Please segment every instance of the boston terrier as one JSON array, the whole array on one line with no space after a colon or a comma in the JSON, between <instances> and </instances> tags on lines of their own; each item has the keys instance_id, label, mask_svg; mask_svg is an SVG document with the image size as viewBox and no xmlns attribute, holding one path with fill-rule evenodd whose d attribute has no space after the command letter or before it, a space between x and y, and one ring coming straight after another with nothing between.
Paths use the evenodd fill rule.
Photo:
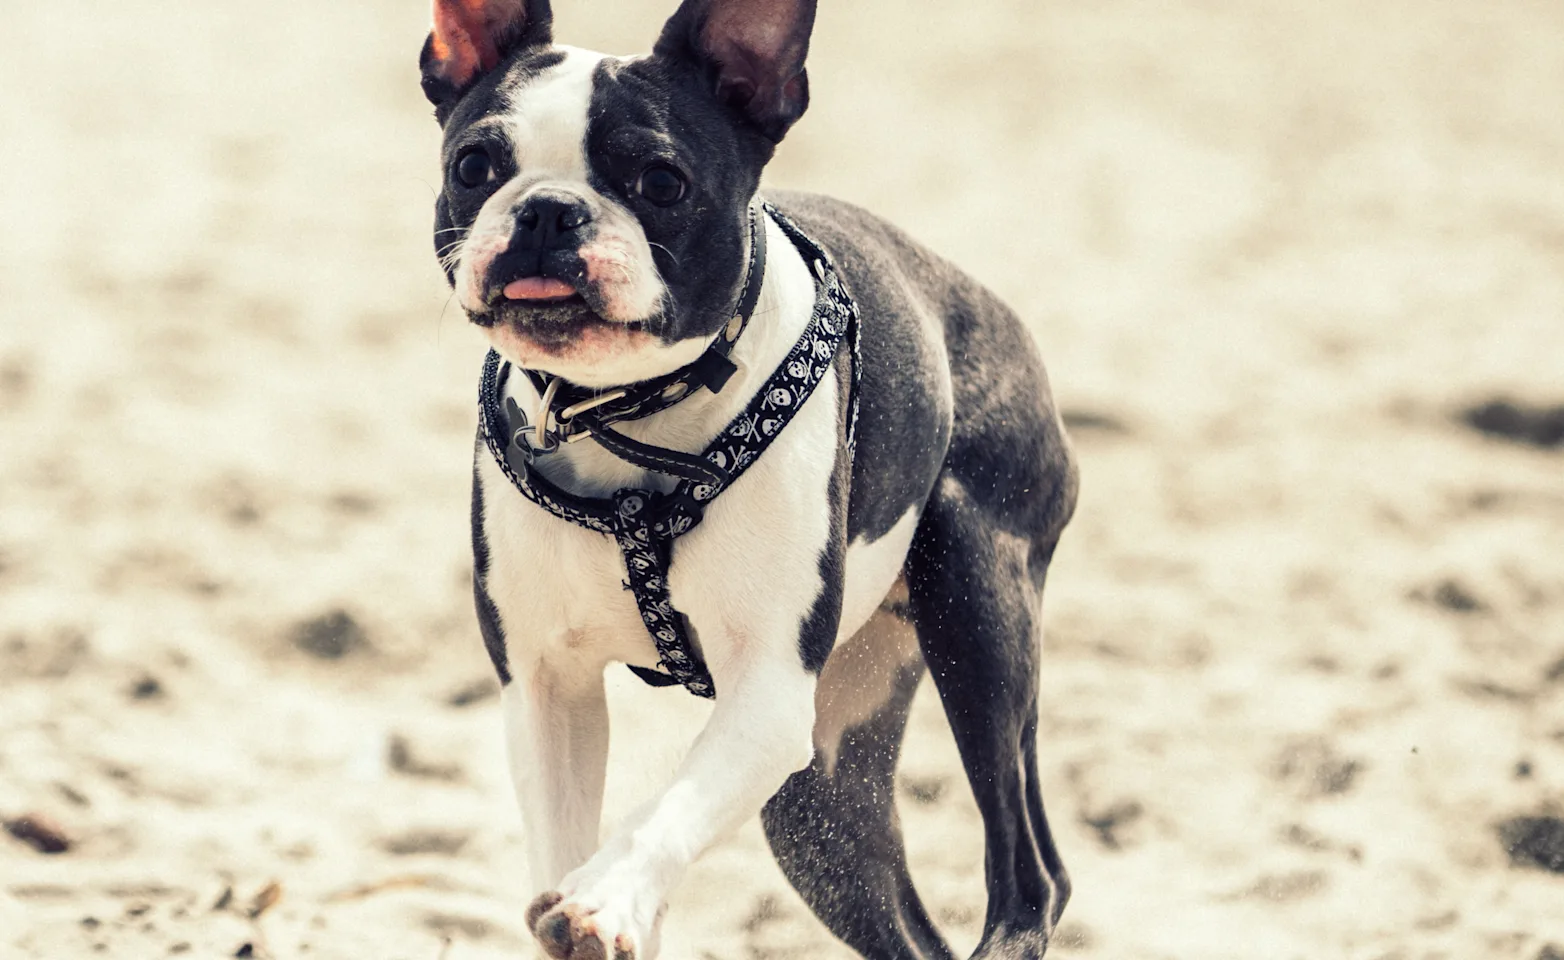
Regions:
<instances>
[{"instance_id":1,"label":"boston terrier","mask_svg":"<svg viewBox=\"0 0 1564 960\"><path fill-rule=\"evenodd\" d=\"M826 196L758 189L763 169L810 99L805 64L815 0L683 0L646 56L614 57L553 43L549 0L434 0L434 26L421 54L422 83L443 129L443 183L436 203L435 248L457 300L493 346L482 377L472 503L475 599L482 636L503 685L502 708L534 881L526 922L546 953L560 960L653 959L669 894L696 857L757 812L781 869L830 930L866 958L951 958L910 879L893 795L895 767L915 689L931 672L985 825L987 912L977 957L1041 957L1069 896L1069 883L1043 810L1036 758L1042 592L1050 560L1077 501L1077 471L1035 347L1021 322L993 293L876 215ZM714 709L668 785L603 843L599 836L609 729L603 676L611 664L714 700Z\"/></svg>"}]
</instances>

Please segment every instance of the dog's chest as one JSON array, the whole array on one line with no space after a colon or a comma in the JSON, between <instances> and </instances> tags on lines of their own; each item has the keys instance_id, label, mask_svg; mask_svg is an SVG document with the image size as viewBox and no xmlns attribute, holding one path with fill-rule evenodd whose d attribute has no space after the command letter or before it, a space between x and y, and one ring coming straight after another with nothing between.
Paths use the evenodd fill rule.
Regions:
<instances>
[{"instance_id":1,"label":"dog's chest","mask_svg":"<svg viewBox=\"0 0 1564 960\"><path fill-rule=\"evenodd\" d=\"M842 450L842 398L834 370L820 382L762 454L735 483L707 505L701 525L674 540L668 583L672 605L686 617L708 661L724 657L727 647L761 635L794 642L823 590L821 560L831 536L833 509L839 517L846 504L833 504L832 476ZM479 530L489 562L483 584L498 613L509 661L568 657L573 664L594 665L616 660L650 667L659 658L629 589L623 554L613 539L551 514L516 491L485 449L479 448L477 476L483 509ZM811 315L816 287L810 271L771 224L773 257L756 315L762 319L740 340L734 355L742 370L720 395L693 398L643 421L625 422L620 428L646 443L697 452L716 434L745 419L738 415L797 342ZM650 478L588 440L548 456L539 466L553 483L584 497L606 497L622 487L646 487ZM508 387L524 410L538 400L524 377L512 377Z\"/></svg>"},{"instance_id":2,"label":"dog's chest","mask_svg":"<svg viewBox=\"0 0 1564 960\"><path fill-rule=\"evenodd\" d=\"M484 585L500 614L510 658L568 654L593 660L614 660L649 664L657 659L645 630L632 595L627 588L623 556L610 538L556 517L519 495L485 449L479 449L476 481L482 485L484 510L481 529L489 554L489 567Z\"/></svg>"},{"instance_id":3,"label":"dog's chest","mask_svg":"<svg viewBox=\"0 0 1564 960\"><path fill-rule=\"evenodd\" d=\"M831 476L839 450L837 389L834 377L818 387L781 436L737 482L708 505L702 524L674 541L668 581L672 603L687 619L709 659L726 655L725 646L749 636L796 637L822 591L820 560L831 534ZM516 492L485 449L480 449L477 481L483 485L483 531L490 560L485 586L501 617L510 660L568 658L572 664L594 667L611 660L651 667L659 658L628 588L624 556L613 539L550 514Z\"/></svg>"}]
</instances>

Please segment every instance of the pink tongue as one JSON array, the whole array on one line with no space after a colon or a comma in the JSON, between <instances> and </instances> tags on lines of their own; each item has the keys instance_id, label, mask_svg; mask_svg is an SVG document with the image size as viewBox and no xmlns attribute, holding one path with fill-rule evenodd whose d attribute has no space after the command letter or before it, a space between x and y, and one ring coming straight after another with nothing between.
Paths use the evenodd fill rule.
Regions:
<instances>
[{"instance_id":1,"label":"pink tongue","mask_svg":"<svg viewBox=\"0 0 1564 960\"><path fill-rule=\"evenodd\" d=\"M537 277L530 277L510 282L503 290L503 294L506 298L514 300L530 300L555 299L572 296L577 292L571 285L555 278Z\"/></svg>"}]
</instances>

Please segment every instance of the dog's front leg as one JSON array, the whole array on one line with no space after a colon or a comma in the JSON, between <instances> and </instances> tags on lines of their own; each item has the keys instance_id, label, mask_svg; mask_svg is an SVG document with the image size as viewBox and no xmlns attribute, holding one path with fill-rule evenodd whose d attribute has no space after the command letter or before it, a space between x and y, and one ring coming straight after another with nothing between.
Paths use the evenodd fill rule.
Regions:
<instances>
[{"instance_id":1,"label":"dog's front leg","mask_svg":"<svg viewBox=\"0 0 1564 960\"><path fill-rule=\"evenodd\" d=\"M807 766L811 759L815 677L799 661L796 635L781 637L734 638L726 662L710 664L719 695L715 709L666 791L641 810L601 851L533 903L527 918L547 952L560 960L652 960L656 952L665 898L693 860L716 841L756 813L792 773Z\"/></svg>"},{"instance_id":2,"label":"dog's front leg","mask_svg":"<svg viewBox=\"0 0 1564 960\"><path fill-rule=\"evenodd\" d=\"M596 849L607 761L609 722L601 669L561 671L543 662L516 669L514 679L503 689L502 700L513 781L523 816L534 892L553 889L563 877L586 862Z\"/></svg>"}]
</instances>

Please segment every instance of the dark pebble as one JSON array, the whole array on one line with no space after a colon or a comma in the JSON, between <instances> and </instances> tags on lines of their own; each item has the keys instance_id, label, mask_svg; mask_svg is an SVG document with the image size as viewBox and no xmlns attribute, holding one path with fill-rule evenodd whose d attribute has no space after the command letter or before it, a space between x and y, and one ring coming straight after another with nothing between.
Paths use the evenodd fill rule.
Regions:
<instances>
[{"instance_id":1,"label":"dark pebble","mask_svg":"<svg viewBox=\"0 0 1564 960\"><path fill-rule=\"evenodd\" d=\"M1096 411L1082 410L1064 410L1061 415L1061 420L1069 431L1078 433L1093 432L1112 434L1127 434L1131 432L1127 424L1119 418L1111 414Z\"/></svg>"},{"instance_id":2,"label":"dark pebble","mask_svg":"<svg viewBox=\"0 0 1564 960\"><path fill-rule=\"evenodd\" d=\"M485 701L497 695L499 690L497 682L492 679L486 677L471 682L461 687L448 696L447 702L451 707L465 707Z\"/></svg>"},{"instance_id":3,"label":"dark pebble","mask_svg":"<svg viewBox=\"0 0 1564 960\"><path fill-rule=\"evenodd\" d=\"M354 617L345 610L337 609L298 624L293 631L293 643L301 650L320 659L333 660L340 659L368 645L367 634Z\"/></svg>"},{"instance_id":4,"label":"dark pebble","mask_svg":"<svg viewBox=\"0 0 1564 960\"><path fill-rule=\"evenodd\" d=\"M1539 868L1564 875L1564 819L1549 816L1511 818L1499 826L1499 837L1510 858L1512 865Z\"/></svg>"},{"instance_id":5,"label":"dark pebble","mask_svg":"<svg viewBox=\"0 0 1564 960\"><path fill-rule=\"evenodd\" d=\"M1564 405L1544 406L1526 405L1503 399L1495 399L1462 411L1458 417L1465 425L1488 436L1545 449L1564 447Z\"/></svg>"},{"instance_id":6,"label":"dark pebble","mask_svg":"<svg viewBox=\"0 0 1564 960\"><path fill-rule=\"evenodd\" d=\"M424 761L416 756L408 739L400 734L394 734L388 742L387 761L390 768L405 775L420 778L453 781L462 779L463 773L460 764Z\"/></svg>"},{"instance_id":7,"label":"dark pebble","mask_svg":"<svg viewBox=\"0 0 1564 960\"><path fill-rule=\"evenodd\" d=\"M1433 601L1443 608L1460 613L1470 613L1484 610L1484 604L1471 590L1454 580L1445 580L1436 586L1432 594Z\"/></svg>"},{"instance_id":8,"label":"dark pebble","mask_svg":"<svg viewBox=\"0 0 1564 960\"><path fill-rule=\"evenodd\" d=\"M414 830L382 840L380 847L395 856L422 855L457 856L466 845L470 838L468 834L460 832L436 830Z\"/></svg>"},{"instance_id":9,"label":"dark pebble","mask_svg":"<svg viewBox=\"0 0 1564 960\"><path fill-rule=\"evenodd\" d=\"M131 698L138 700L148 700L161 698L165 692L161 683L155 676L145 675L134 683L129 691Z\"/></svg>"},{"instance_id":10,"label":"dark pebble","mask_svg":"<svg viewBox=\"0 0 1564 960\"><path fill-rule=\"evenodd\" d=\"M901 785L903 793L919 804L930 805L937 803L942 799L946 788L946 782L944 778L938 777L915 777L909 776L903 778Z\"/></svg>"},{"instance_id":11,"label":"dark pebble","mask_svg":"<svg viewBox=\"0 0 1564 960\"><path fill-rule=\"evenodd\" d=\"M57 854L69 851L71 844L62 827L43 814L31 813L4 822L5 829L14 837L44 854Z\"/></svg>"},{"instance_id":12,"label":"dark pebble","mask_svg":"<svg viewBox=\"0 0 1564 960\"><path fill-rule=\"evenodd\" d=\"M1106 849L1117 850L1123 848L1123 839L1119 834L1120 830L1138 821L1144 814L1144 808L1137 800L1122 801L1098 813L1082 813L1081 818L1082 822L1093 829L1097 834L1099 840Z\"/></svg>"}]
</instances>

